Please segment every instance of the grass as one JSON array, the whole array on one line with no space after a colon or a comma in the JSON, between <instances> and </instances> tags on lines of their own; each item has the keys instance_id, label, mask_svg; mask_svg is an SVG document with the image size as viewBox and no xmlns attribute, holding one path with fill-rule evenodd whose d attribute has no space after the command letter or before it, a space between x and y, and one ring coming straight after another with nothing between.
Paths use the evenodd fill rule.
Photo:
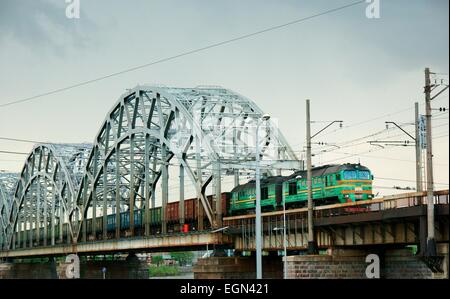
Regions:
<instances>
[{"instance_id":1,"label":"grass","mask_svg":"<svg viewBox=\"0 0 450 299\"><path fill-rule=\"evenodd\" d=\"M179 275L179 271L178 267L174 266L167 266L163 265L158 267L152 266L149 269L149 276L152 277L172 276Z\"/></svg>"}]
</instances>

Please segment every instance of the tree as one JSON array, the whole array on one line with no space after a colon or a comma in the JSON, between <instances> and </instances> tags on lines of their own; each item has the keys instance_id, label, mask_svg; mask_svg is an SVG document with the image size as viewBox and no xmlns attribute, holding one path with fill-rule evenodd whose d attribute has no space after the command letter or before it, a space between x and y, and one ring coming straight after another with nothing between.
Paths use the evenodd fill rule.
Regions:
<instances>
[{"instance_id":1,"label":"tree","mask_svg":"<svg viewBox=\"0 0 450 299\"><path fill-rule=\"evenodd\" d=\"M157 256L152 256L152 263L157 265L159 267L163 260L163 257L159 255Z\"/></svg>"},{"instance_id":2,"label":"tree","mask_svg":"<svg viewBox=\"0 0 450 299\"><path fill-rule=\"evenodd\" d=\"M180 266L184 266L188 264L191 264L193 259L193 253L191 252L172 252L171 255L172 258L179 263Z\"/></svg>"}]
</instances>

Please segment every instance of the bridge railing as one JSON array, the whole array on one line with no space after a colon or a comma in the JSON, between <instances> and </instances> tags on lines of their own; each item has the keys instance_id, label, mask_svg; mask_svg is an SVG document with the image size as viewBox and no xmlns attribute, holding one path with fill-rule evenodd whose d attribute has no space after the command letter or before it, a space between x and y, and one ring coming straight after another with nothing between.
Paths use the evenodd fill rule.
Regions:
<instances>
[{"instance_id":1,"label":"bridge railing","mask_svg":"<svg viewBox=\"0 0 450 299\"><path fill-rule=\"evenodd\" d=\"M411 193L406 193L397 195L385 196L380 203L374 203L374 211L376 206L378 206L378 210L394 209L399 208L409 207L423 205L427 205L427 192L415 192ZM439 191L435 191L433 196L434 204L449 204L449 190L441 190Z\"/></svg>"},{"instance_id":2,"label":"bridge railing","mask_svg":"<svg viewBox=\"0 0 450 299\"><path fill-rule=\"evenodd\" d=\"M287 247L291 250L298 250L307 248L308 225L307 208L300 208L298 209L292 209L262 213L263 248L274 250L282 250L284 245L284 235L283 228L286 227L286 237ZM359 219L363 219L371 214L376 217L381 218L373 213L384 211L391 211L397 209L400 213L400 209L423 206L427 204L427 196L426 192L414 192L373 199L374 200L319 206L314 208L314 218L319 221L323 219L325 224L330 220L339 222L339 218L331 219L335 217L354 215ZM250 214L223 218L224 226L228 226L227 234L232 234L238 236L235 241L235 248L243 250L255 250L255 214ZM319 248L327 248L334 242L330 234L330 229L317 229L314 232ZM434 203L437 205L448 205L449 201L449 190L443 190L434 192ZM406 228L406 226L401 226L405 228L405 236L409 235L408 240L414 239L411 235L411 228ZM344 236L342 231L336 232L340 237ZM379 242L375 238L372 242ZM378 234L382 241L383 236ZM377 234L375 229L373 236Z\"/></svg>"},{"instance_id":3,"label":"bridge railing","mask_svg":"<svg viewBox=\"0 0 450 299\"><path fill-rule=\"evenodd\" d=\"M325 217L345 215L359 213L364 213L403 208L418 206L427 204L427 192L411 192L413 193L408 193L386 196L382 198L378 198L368 201L360 201L349 203L315 207L315 211L314 216L318 218ZM449 204L449 190L434 191L434 204L438 205L441 204Z\"/></svg>"},{"instance_id":4,"label":"bridge railing","mask_svg":"<svg viewBox=\"0 0 450 299\"><path fill-rule=\"evenodd\" d=\"M413 192L402 194L387 196L366 201L361 201L320 206L314 208L314 218L341 216L359 213L367 213L393 209L397 209L416 206L425 205L427 204L427 192ZM224 218L224 224L237 228L241 226L249 221L254 223L255 214L249 214L251 215L246 215L227 217ZM308 208L300 208L296 209L290 209L285 211L287 219L295 218L296 221L303 221L307 216ZM449 190L434 191L434 204L441 205L449 204ZM283 211L266 212L262 214L263 222L275 218L282 221Z\"/></svg>"}]
</instances>

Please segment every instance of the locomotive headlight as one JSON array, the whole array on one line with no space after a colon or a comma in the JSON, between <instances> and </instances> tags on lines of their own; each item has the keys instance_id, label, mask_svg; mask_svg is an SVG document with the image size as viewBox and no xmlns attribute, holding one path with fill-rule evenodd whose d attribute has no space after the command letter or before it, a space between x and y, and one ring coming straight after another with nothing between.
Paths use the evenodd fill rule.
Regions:
<instances>
[{"instance_id":1,"label":"locomotive headlight","mask_svg":"<svg viewBox=\"0 0 450 299\"><path fill-rule=\"evenodd\" d=\"M350 196L347 194L345 194L344 197L347 198Z\"/></svg>"}]
</instances>

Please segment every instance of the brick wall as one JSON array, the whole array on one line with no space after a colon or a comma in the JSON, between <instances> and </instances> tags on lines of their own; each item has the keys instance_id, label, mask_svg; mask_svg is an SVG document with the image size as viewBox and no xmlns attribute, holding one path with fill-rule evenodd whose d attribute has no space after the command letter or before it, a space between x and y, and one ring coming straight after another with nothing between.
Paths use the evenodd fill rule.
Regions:
<instances>
[{"instance_id":1,"label":"brick wall","mask_svg":"<svg viewBox=\"0 0 450 299\"><path fill-rule=\"evenodd\" d=\"M287 261L287 272L288 278L297 279L366 279L365 271L368 264L364 261L368 252L351 250L338 250L327 255L301 256L288 256ZM445 273L433 273L419 257L415 256L408 250L389 250L377 253L380 258L380 277L383 279L420 279L443 278L448 278L448 244L439 250L439 254L445 256L444 265Z\"/></svg>"},{"instance_id":2,"label":"brick wall","mask_svg":"<svg viewBox=\"0 0 450 299\"><path fill-rule=\"evenodd\" d=\"M288 256L287 263L287 277L297 279L330 279L341 278L356 279L365 278L365 274L366 264L363 257L344 256L320 255L314 256Z\"/></svg>"},{"instance_id":3,"label":"brick wall","mask_svg":"<svg viewBox=\"0 0 450 299\"><path fill-rule=\"evenodd\" d=\"M0 279L53 279L57 278L57 272L55 263L47 262L49 263L0 263Z\"/></svg>"},{"instance_id":4,"label":"brick wall","mask_svg":"<svg viewBox=\"0 0 450 299\"><path fill-rule=\"evenodd\" d=\"M146 262L138 261L82 261L80 265L80 275L81 279L103 279L102 267L107 267L106 279L148 279L149 277L148 266ZM0 263L0 279L66 279L65 271L68 264L64 263L54 263L48 262L46 263Z\"/></svg>"},{"instance_id":5,"label":"brick wall","mask_svg":"<svg viewBox=\"0 0 450 299\"><path fill-rule=\"evenodd\" d=\"M431 270L420 259L416 257L409 257L395 256L393 257L386 257L385 266L383 270L385 277L391 279L426 279L433 278L433 274Z\"/></svg>"},{"instance_id":6,"label":"brick wall","mask_svg":"<svg viewBox=\"0 0 450 299\"><path fill-rule=\"evenodd\" d=\"M194 275L194 279L256 279L256 272L255 257L208 257L210 258L199 259L197 263L193 268ZM263 257L263 278L282 278L282 267L281 258L277 257Z\"/></svg>"}]
</instances>

